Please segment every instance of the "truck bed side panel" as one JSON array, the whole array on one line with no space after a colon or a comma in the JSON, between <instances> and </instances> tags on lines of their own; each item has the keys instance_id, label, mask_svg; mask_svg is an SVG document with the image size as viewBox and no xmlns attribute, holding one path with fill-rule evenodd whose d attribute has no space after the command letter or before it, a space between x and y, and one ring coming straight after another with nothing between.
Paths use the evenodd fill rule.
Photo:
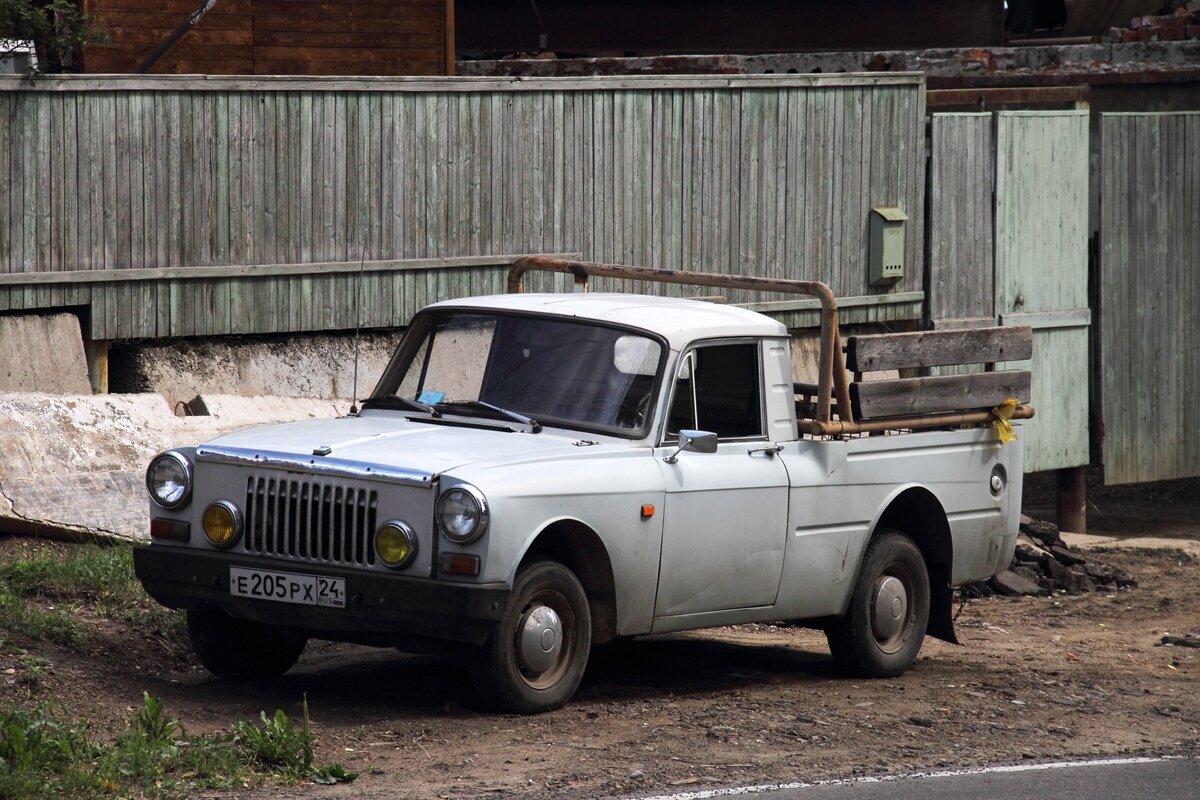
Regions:
<instances>
[{"instance_id":1,"label":"truck bed side panel","mask_svg":"<svg viewBox=\"0 0 1200 800\"><path fill-rule=\"evenodd\" d=\"M781 616L802 618L844 613L869 535L891 502L908 488L923 487L934 495L945 511L951 532L953 552L951 579L954 586L988 577L1008 563L1015 545L1021 497L1022 441L1001 445L991 428L865 437L845 441L803 442L783 455L791 480L789 531L783 585L778 599ZM994 469L1005 474L1005 486L997 498L989 487Z\"/></svg>"}]
</instances>

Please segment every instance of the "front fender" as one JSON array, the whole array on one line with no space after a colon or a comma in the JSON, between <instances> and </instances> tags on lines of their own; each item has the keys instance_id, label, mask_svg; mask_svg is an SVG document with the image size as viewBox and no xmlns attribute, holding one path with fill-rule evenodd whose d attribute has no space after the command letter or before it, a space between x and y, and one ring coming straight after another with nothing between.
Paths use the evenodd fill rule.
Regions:
<instances>
[{"instance_id":1,"label":"front fender","mask_svg":"<svg viewBox=\"0 0 1200 800\"><path fill-rule=\"evenodd\" d=\"M507 583L512 585L520 566L536 555L544 555L564 563L577 574L592 599L606 603L613 617L609 622L608 635L634 635L649 632L652 624L654 603L657 587L662 527L660 519L642 519L634 526L596 526L577 516L560 515L545 520L522 541L519 554L513 561Z\"/></svg>"}]
</instances>

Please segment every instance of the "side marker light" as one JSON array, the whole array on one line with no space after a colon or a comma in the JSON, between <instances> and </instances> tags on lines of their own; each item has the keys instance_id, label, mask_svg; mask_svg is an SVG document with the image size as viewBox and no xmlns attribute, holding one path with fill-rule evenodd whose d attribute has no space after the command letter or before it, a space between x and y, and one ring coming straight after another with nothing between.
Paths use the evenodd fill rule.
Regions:
<instances>
[{"instance_id":1,"label":"side marker light","mask_svg":"<svg viewBox=\"0 0 1200 800\"><path fill-rule=\"evenodd\" d=\"M439 557L439 571L445 574L460 575L472 577L478 576L480 571L480 557L472 555L451 553L442 553Z\"/></svg>"},{"instance_id":2,"label":"side marker light","mask_svg":"<svg viewBox=\"0 0 1200 800\"><path fill-rule=\"evenodd\" d=\"M150 534L152 538L163 539L185 542L190 539L190 523L186 521L175 520L160 518L152 518L150 524Z\"/></svg>"}]
</instances>

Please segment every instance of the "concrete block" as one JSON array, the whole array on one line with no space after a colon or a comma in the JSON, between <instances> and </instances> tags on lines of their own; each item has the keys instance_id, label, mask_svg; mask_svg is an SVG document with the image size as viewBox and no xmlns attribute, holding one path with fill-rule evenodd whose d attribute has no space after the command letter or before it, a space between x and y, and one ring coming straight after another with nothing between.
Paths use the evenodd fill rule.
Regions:
<instances>
[{"instance_id":1,"label":"concrete block","mask_svg":"<svg viewBox=\"0 0 1200 800\"><path fill-rule=\"evenodd\" d=\"M271 398L207 397L204 404L216 412L211 416L177 417L162 396L155 394L93 395L62 396L29 393L0 395L0 532L89 535L97 534L144 540L148 535L148 500L143 481L145 467L155 454L172 447L192 445L247 427L301 419L336 416L346 411L329 401Z\"/></svg>"},{"instance_id":2,"label":"concrete block","mask_svg":"<svg viewBox=\"0 0 1200 800\"><path fill-rule=\"evenodd\" d=\"M91 388L79 320L71 313L0 316L0 392L42 392L50 394L91 394Z\"/></svg>"}]
</instances>

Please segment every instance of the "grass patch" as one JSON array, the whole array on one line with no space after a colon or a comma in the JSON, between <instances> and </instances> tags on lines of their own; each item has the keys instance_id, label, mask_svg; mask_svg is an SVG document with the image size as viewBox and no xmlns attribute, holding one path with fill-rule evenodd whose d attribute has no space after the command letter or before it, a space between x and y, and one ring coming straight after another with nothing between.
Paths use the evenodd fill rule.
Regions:
<instances>
[{"instance_id":1,"label":"grass patch","mask_svg":"<svg viewBox=\"0 0 1200 800\"><path fill-rule=\"evenodd\" d=\"M242 720L223 733L191 736L159 701L143 693L143 703L112 731L66 715L51 704L0 711L0 799L31 800L52 797L93 800L129 797L187 798L204 789L229 790L268 782L285 783L310 779L319 783L348 782L357 777L337 764L316 767L306 701L299 726L280 710L253 721ZM0 563L0 653L12 667L12 680L31 705L54 667L32 644L49 641L89 656L106 652L113 658L129 659L128 633L154 636L170 655L188 652L184 615L164 608L147 596L133 573L132 545L80 545L65 547L36 542L33 546L14 547ZM151 645L150 656L163 658L156 645ZM119 647L110 639L122 635Z\"/></svg>"},{"instance_id":2,"label":"grass patch","mask_svg":"<svg viewBox=\"0 0 1200 800\"><path fill-rule=\"evenodd\" d=\"M51 642L88 655L96 649L96 637L80 619L88 617L108 619L135 626L140 630L156 632L180 652L186 652L186 632L182 615L160 606L148 597L134 575L131 544L79 545L27 555L16 554L0 564L0 630L29 640Z\"/></svg>"},{"instance_id":3,"label":"grass patch","mask_svg":"<svg viewBox=\"0 0 1200 800\"><path fill-rule=\"evenodd\" d=\"M91 638L85 627L59 609L45 609L33 602L12 592L4 583L0 580L0 629L34 640L50 642L81 652L86 652Z\"/></svg>"},{"instance_id":4,"label":"grass patch","mask_svg":"<svg viewBox=\"0 0 1200 800\"><path fill-rule=\"evenodd\" d=\"M132 570L132 545L119 544L110 546L90 545L75 545L61 557L42 555L15 559L0 565L0 579L16 594L23 596L41 596L71 599L110 597L117 594L124 594L139 586Z\"/></svg>"},{"instance_id":5,"label":"grass patch","mask_svg":"<svg viewBox=\"0 0 1200 800\"><path fill-rule=\"evenodd\" d=\"M109 741L100 741L84 722L61 722L44 706L32 711L17 710L0 719L0 797L24 800L53 796L83 800L129 796L156 798L185 798L202 789L226 789L271 781L287 783L307 779L320 783L349 782L358 777L337 764L313 767L314 738L309 729L306 700L302 727L298 730L281 710L269 717L260 713L261 724L241 720L229 732L190 737L182 725L167 713L161 702L143 693L143 705L131 714L122 730Z\"/></svg>"}]
</instances>

